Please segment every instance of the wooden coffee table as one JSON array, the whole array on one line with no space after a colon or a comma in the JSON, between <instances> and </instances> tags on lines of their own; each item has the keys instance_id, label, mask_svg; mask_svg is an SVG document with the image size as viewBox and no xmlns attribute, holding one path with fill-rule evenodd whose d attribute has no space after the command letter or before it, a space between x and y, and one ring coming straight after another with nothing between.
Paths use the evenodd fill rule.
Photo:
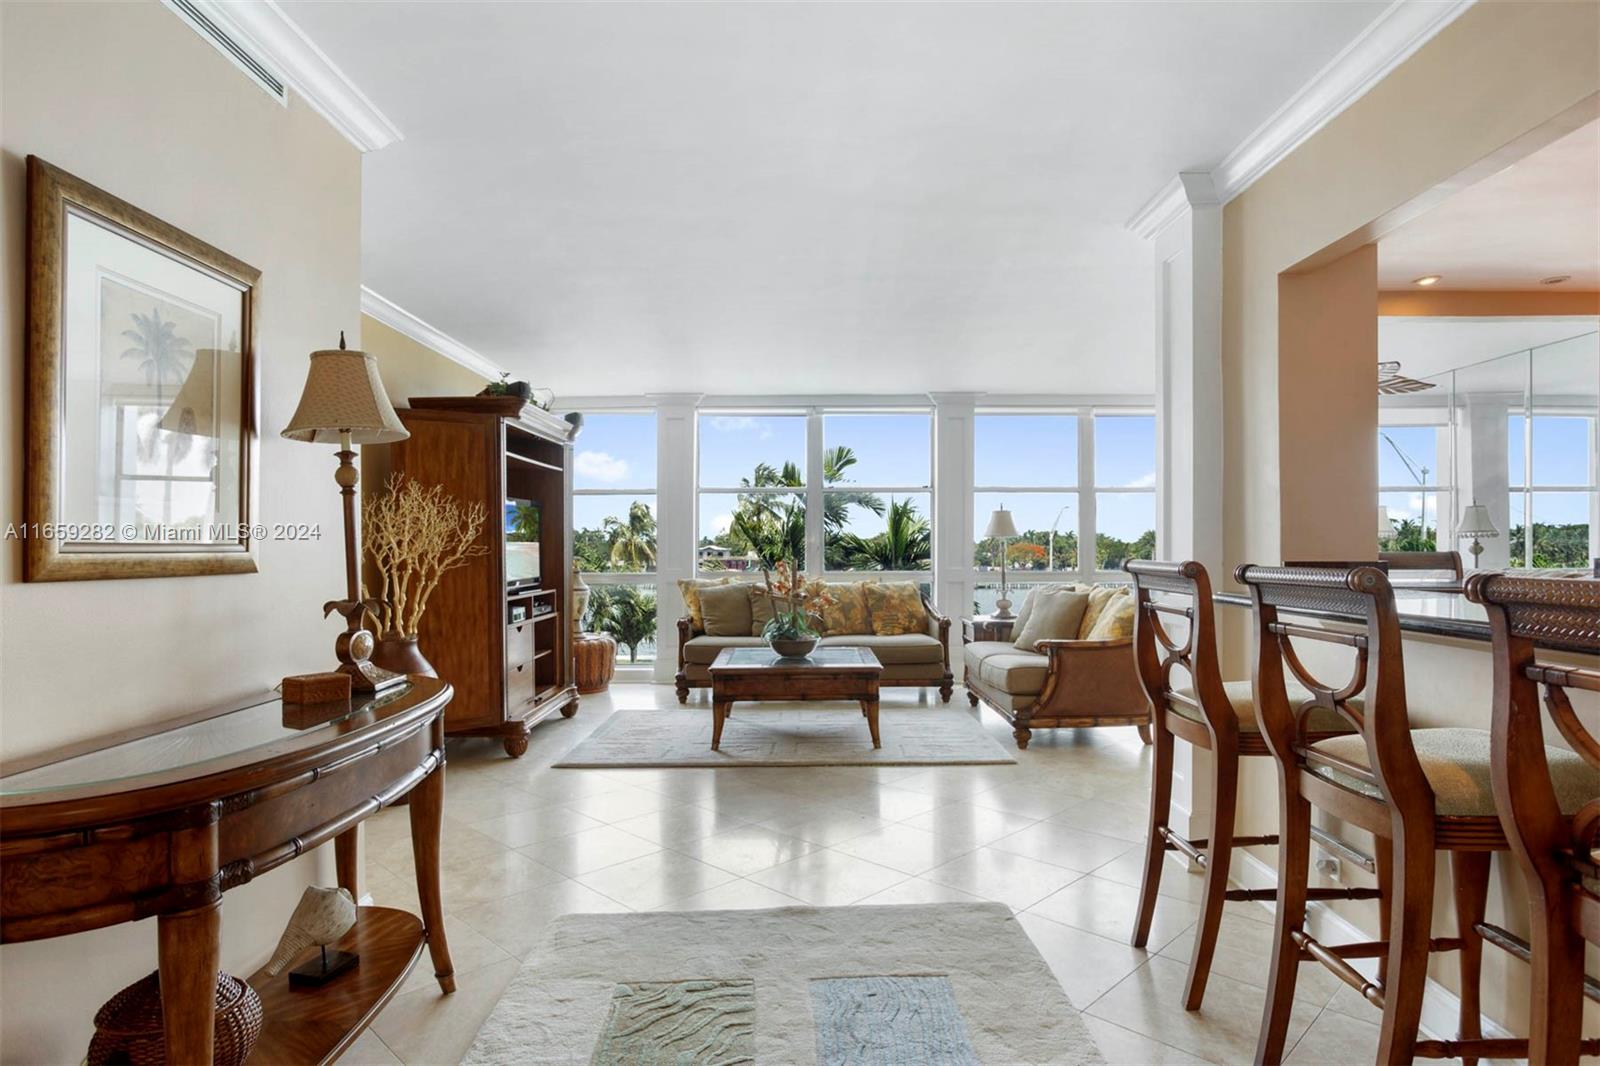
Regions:
<instances>
[{"instance_id":1,"label":"wooden coffee table","mask_svg":"<svg viewBox=\"0 0 1600 1066\"><path fill-rule=\"evenodd\" d=\"M845 700L857 702L867 720L874 749L880 748L879 725L879 687L883 666L871 650L863 647L821 646L805 659L785 659L766 647L725 648L710 666L714 718L711 748L718 751L723 727L735 701L816 701Z\"/></svg>"}]
</instances>

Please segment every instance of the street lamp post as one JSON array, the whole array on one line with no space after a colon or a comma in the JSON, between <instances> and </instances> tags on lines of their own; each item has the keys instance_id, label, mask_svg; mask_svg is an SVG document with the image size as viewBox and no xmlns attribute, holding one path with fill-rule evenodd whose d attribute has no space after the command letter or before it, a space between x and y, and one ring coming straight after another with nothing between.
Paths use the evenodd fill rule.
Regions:
<instances>
[{"instance_id":1,"label":"street lamp post","mask_svg":"<svg viewBox=\"0 0 1600 1066\"><path fill-rule=\"evenodd\" d=\"M1054 573L1054 539L1060 519L1071 505L1066 503L1060 508L1051 525L1048 537L1048 570Z\"/></svg>"}]
</instances>

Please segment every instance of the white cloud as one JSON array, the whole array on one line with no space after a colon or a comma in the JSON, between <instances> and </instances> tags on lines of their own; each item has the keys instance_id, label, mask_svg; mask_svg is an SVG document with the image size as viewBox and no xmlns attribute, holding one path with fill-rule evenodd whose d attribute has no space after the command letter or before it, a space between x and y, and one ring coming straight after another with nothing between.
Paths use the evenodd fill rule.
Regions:
<instances>
[{"instance_id":1,"label":"white cloud","mask_svg":"<svg viewBox=\"0 0 1600 1066\"><path fill-rule=\"evenodd\" d=\"M1137 478L1130 482L1127 487L1138 488L1155 487L1157 482L1157 477L1156 473L1152 471Z\"/></svg>"},{"instance_id":2,"label":"white cloud","mask_svg":"<svg viewBox=\"0 0 1600 1066\"><path fill-rule=\"evenodd\" d=\"M612 484L625 480L629 472L629 466L626 460L612 456L604 451L579 451L575 458L574 465L576 474L581 477Z\"/></svg>"},{"instance_id":3,"label":"white cloud","mask_svg":"<svg viewBox=\"0 0 1600 1066\"><path fill-rule=\"evenodd\" d=\"M755 429L757 423L755 418L748 416L714 416L709 419L710 425L716 430L726 432Z\"/></svg>"},{"instance_id":4,"label":"white cloud","mask_svg":"<svg viewBox=\"0 0 1600 1066\"><path fill-rule=\"evenodd\" d=\"M731 527L733 516L731 513L723 513L715 516L712 520L712 536L719 536L728 532Z\"/></svg>"}]
</instances>

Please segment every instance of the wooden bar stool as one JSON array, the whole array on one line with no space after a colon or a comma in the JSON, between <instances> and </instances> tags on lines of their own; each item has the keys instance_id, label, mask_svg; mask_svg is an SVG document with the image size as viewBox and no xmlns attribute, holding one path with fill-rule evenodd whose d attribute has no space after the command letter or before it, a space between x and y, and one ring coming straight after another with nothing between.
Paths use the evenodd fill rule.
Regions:
<instances>
[{"instance_id":1,"label":"wooden bar stool","mask_svg":"<svg viewBox=\"0 0 1600 1066\"><path fill-rule=\"evenodd\" d=\"M1600 945L1600 867L1594 859L1600 844L1600 742L1578 717L1567 693L1570 688L1600 693L1600 670L1540 664L1534 641L1551 641L1591 656L1600 652L1600 580L1525 578L1483 572L1468 579L1466 597L1485 606L1493 635L1495 662L1494 702L1491 729L1491 775L1500 821L1528 884L1530 940L1484 922L1479 929L1486 939L1531 962L1529 1058L1539 1063L1576 1063L1580 1054L1600 1055L1600 1039L1582 1040L1582 996L1600 1000L1600 983L1584 975L1585 940ZM1540 706L1540 687L1553 724L1589 767L1587 793L1571 819L1572 799L1562 795L1549 770Z\"/></svg>"},{"instance_id":2,"label":"wooden bar stool","mask_svg":"<svg viewBox=\"0 0 1600 1066\"><path fill-rule=\"evenodd\" d=\"M1207 571L1201 563L1129 561L1124 566L1132 577L1136 597L1134 647L1140 680L1153 711L1154 759L1147 853L1132 945L1147 945L1167 850L1183 852L1204 870L1200 911L1184 996L1185 1010L1200 1010L1209 974L1224 904L1228 900L1262 900L1275 898L1275 890L1227 889L1233 848L1278 842L1277 835L1234 837L1234 830L1240 757L1270 757L1256 722L1251 682L1223 682L1219 666L1212 591ZM1169 826L1175 736L1213 753L1210 827L1204 839L1186 839ZM1316 889L1311 898L1375 898L1376 889ZM1350 730L1336 714L1323 714L1315 724L1318 739ZM1164 615L1187 620L1187 631L1180 642L1160 619Z\"/></svg>"},{"instance_id":3,"label":"wooden bar stool","mask_svg":"<svg viewBox=\"0 0 1600 1066\"><path fill-rule=\"evenodd\" d=\"M1263 732L1279 766L1281 805L1276 931L1267 1000L1256 1056L1257 1064L1281 1061L1299 962L1315 958L1383 1011L1377 1062L1405 1064L1416 1058L1526 1056L1527 1041L1482 1040L1479 1005L1483 921L1491 852L1508 848L1489 784L1490 738L1487 729L1410 728L1400 632L1391 586L1383 573L1370 565L1346 569L1274 568L1246 565L1235 576L1251 590L1257 639L1255 690ZM1327 946L1310 936L1305 926L1312 806L1375 835L1380 889L1380 940ZM1458 950L1461 970L1459 1039L1419 1040L1417 1036L1430 952ZM1354 648L1354 671L1341 687L1328 686L1310 673L1291 642L1302 638ZM1451 854L1458 936L1431 938L1436 851ZM1546 750L1558 794L1570 795L1590 772L1582 760L1568 752ZM1324 612L1363 620L1362 630L1352 633L1279 621L1279 609ZM1360 729L1348 736L1316 741L1305 734L1309 715L1318 710L1335 710ZM1284 666L1313 697L1292 705ZM1365 977L1348 960L1378 958L1378 978ZM1365 691L1364 706L1353 700Z\"/></svg>"}]
</instances>

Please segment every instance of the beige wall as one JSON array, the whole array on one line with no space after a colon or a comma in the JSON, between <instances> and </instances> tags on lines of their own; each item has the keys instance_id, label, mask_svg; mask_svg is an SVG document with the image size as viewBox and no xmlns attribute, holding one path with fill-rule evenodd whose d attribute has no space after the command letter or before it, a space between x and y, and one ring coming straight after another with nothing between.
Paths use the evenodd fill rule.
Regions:
<instances>
[{"instance_id":1,"label":"beige wall","mask_svg":"<svg viewBox=\"0 0 1600 1066\"><path fill-rule=\"evenodd\" d=\"M406 407L411 396L474 395L488 383L479 375L443 357L439 353L367 315L361 315L361 341L363 349L375 356L386 391L395 407Z\"/></svg>"},{"instance_id":2,"label":"beige wall","mask_svg":"<svg viewBox=\"0 0 1600 1066\"><path fill-rule=\"evenodd\" d=\"M261 519L321 524L321 543L264 543L258 574L155 580L23 584L18 544L0 549L0 755L10 758L265 691L283 676L329 663L339 622L320 618L320 604L343 587L333 449L288 442L276 434L294 410L310 350L332 346L341 328L360 340L360 154L300 99L280 107L158 2L20 3L0 3L0 187L4 293L0 305L4 358L0 494L7 522L21 520L25 155L37 154L261 269L258 342L261 396ZM94 1010L112 993L155 967L153 920L75 937L0 948L0 1061L79 1061L87 1046ZM284 867L224 898L223 964L234 973L248 973L264 960L305 883L332 881L332 857L320 854ZM409 352L388 361L401 390L459 389L453 365Z\"/></svg>"},{"instance_id":3,"label":"beige wall","mask_svg":"<svg viewBox=\"0 0 1600 1066\"><path fill-rule=\"evenodd\" d=\"M1600 91L1600 4L1482 3L1470 9L1374 89L1224 209L1225 556L1229 572L1240 562L1275 562L1316 540L1319 521L1341 528L1348 515L1372 516L1371 451L1377 417L1372 355L1323 367L1315 361L1329 354L1314 344L1280 344L1281 321L1317 313L1297 298L1299 281L1282 275L1334 245L1348 253L1378 221L1438 191L1474 165ZM1486 644L1407 639L1407 687L1416 725L1486 724L1491 664ZM1484 1012L1514 1028L1526 1017L1526 967L1491 949L1486 956ZM1278 799L1270 767L1251 759L1241 775L1240 833L1274 832ZM1362 469L1347 477L1330 466L1334 459L1314 446L1342 440L1336 427L1307 407L1319 388L1329 389L1337 415L1356 419L1343 442ZM1496 862L1489 918L1524 929L1517 875L1504 863ZM1248 677L1248 613L1229 608L1221 619L1229 677ZM1344 904L1339 909L1358 924L1373 930L1371 907ZM1444 956L1432 972L1447 988L1456 986L1454 961ZM1438 913L1449 915L1449 875L1441 872ZM1337 327L1357 331L1362 347L1376 319ZM1375 278L1362 309L1363 317L1378 313ZM1273 850L1257 848L1254 857L1273 864ZM1363 534L1360 555L1370 554L1371 535Z\"/></svg>"},{"instance_id":4,"label":"beige wall","mask_svg":"<svg viewBox=\"0 0 1600 1066\"><path fill-rule=\"evenodd\" d=\"M1469 167L1600 89L1600 5L1556 3L1482 3L1470 9L1387 78L1225 208L1223 338L1225 431L1225 556L1229 570L1238 562L1282 559L1279 491L1296 472L1280 462L1279 442L1289 415L1279 408L1280 374L1299 374L1303 368L1279 359L1278 275L1325 248L1446 183ZM1372 500L1327 496L1320 505L1329 515L1351 507L1371 511Z\"/></svg>"},{"instance_id":5,"label":"beige wall","mask_svg":"<svg viewBox=\"0 0 1600 1066\"><path fill-rule=\"evenodd\" d=\"M1532 291L1419 290L1415 291L1385 291L1378 293L1378 312L1379 316L1446 317L1514 317L1591 315L1600 314L1600 292L1584 291Z\"/></svg>"}]
</instances>

